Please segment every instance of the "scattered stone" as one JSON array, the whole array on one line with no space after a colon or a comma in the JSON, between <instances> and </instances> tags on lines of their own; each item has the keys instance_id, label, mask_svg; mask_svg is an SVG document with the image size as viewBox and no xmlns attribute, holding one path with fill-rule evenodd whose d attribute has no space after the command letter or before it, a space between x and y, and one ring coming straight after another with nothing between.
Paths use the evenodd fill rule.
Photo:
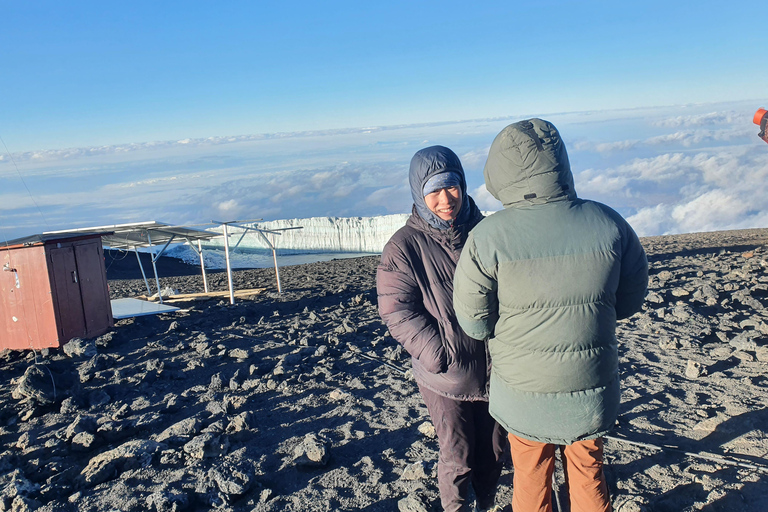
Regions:
<instances>
[{"instance_id":1,"label":"scattered stone","mask_svg":"<svg viewBox=\"0 0 768 512\"><path fill-rule=\"evenodd\" d=\"M274 492L270 488L266 488L261 491L259 498L259 502L261 503L265 503L270 500L274 496Z\"/></svg>"},{"instance_id":2,"label":"scattered stone","mask_svg":"<svg viewBox=\"0 0 768 512\"><path fill-rule=\"evenodd\" d=\"M670 338L663 335L659 340L659 347L665 350L675 350L680 348L681 346L679 342L678 338Z\"/></svg>"},{"instance_id":3,"label":"scattered stone","mask_svg":"<svg viewBox=\"0 0 768 512\"><path fill-rule=\"evenodd\" d=\"M29 504L31 498L37 495L40 490L40 485L27 479L23 472L18 469L14 469L11 473L0 478L0 506L5 510L13 511L25 509L18 509L13 506L7 508L2 504L7 503L11 504L15 503L19 500L18 506L22 504Z\"/></svg>"},{"instance_id":4,"label":"scattered stone","mask_svg":"<svg viewBox=\"0 0 768 512\"><path fill-rule=\"evenodd\" d=\"M399 512L429 512L429 508L425 504L423 500L417 495L410 495L403 498L398 501L398 508Z\"/></svg>"},{"instance_id":5,"label":"scattered stone","mask_svg":"<svg viewBox=\"0 0 768 512\"><path fill-rule=\"evenodd\" d=\"M335 389L329 393L329 398L334 401L339 401L346 400L352 397L350 393L340 389Z\"/></svg>"},{"instance_id":6,"label":"scattered stone","mask_svg":"<svg viewBox=\"0 0 768 512\"><path fill-rule=\"evenodd\" d=\"M191 438L199 433L202 426L201 420L197 417L191 417L182 420L170 426L156 436L155 440L158 442L167 442L172 444L176 443L179 444L188 442Z\"/></svg>"},{"instance_id":7,"label":"scattered stone","mask_svg":"<svg viewBox=\"0 0 768 512\"><path fill-rule=\"evenodd\" d=\"M98 389L89 395L88 400L89 406L92 408L99 408L110 403L112 399L108 393L102 389Z\"/></svg>"},{"instance_id":8,"label":"scattered stone","mask_svg":"<svg viewBox=\"0 0 768 512\"><path fill-rule=\"evenodd\" d=\"M319 439L316 434L310 433L305 436L303 441L294 449L294 464L301 466L325 466L328 460L329 455L325 440Z\"/></svg>"},{"instance_id":9,"label":"scattered stone","mask_svg":"<svg viewBox=\"0 0 768 512\"><path fill-rule=\"evenodd\" d=\"M146 500L147 508L149 511L164 512L181 512L188 509L189 505L189 499L186 493L179 493L171 491L164 491L160 492L155 492L149 495Z\"/></svg>"},{"instance_id":10,"label":"scattered stone","mask_svg":"<svg viewBox=\"0 0 768 512\"><path fill-rule=\"evenodd\" d=\"M241 360L247 360L250 354L246 349L236 348L229 351L228 356L231 358Z\"/></svg>"},{"instance_id":11,"label":"scattered stone","mask_svg":"<svg viewBox=\"0 0 768 512\"><path fill-rule=\"evenodd\" d=\"M70 445L73 451L78 452L86 452L91 451L94 446L96 442L96 437L92 434L88 432L80 432L74 435L72 439Z\"/></svg>"},{"instance_id":12,"label":"scattered stone","mask_svg":"<svg viewBox=\"0 0 768 512\"><path fill-rule=\"evenodd\" d=\"M747 351L756 351L757 347L756 342L748 337L745 333L741 333L734 338L729 341L729 345L734 348L738 350Z\"/></svg>"},{"instance_id":13,"label":"scattered stone","mask_svg":"<svg viewBox=\"0 0 768 512\"><path fill-rule=\"evenodd\" d=\"M196 459L200 459L218 457L225 455L229 448L228 437L209 432L205 432L195 437L183 446L183 450L191 457Z\"/></svg>"},{"instance_id":14,"label":"scattered stone","mask_svg":"<svg viewBox=\"0 0 768 512\"><path fill-rule=\"evenodd\" d=\"M91 358L97 354L97 349L95 341L91 340L84 340L80 338L74 338L62 346L63 351L69 358Z\"/></svg>"},{"instance_id":15,"label":"scattered stone","mask_svg":"<svg viewBox=\"0 0 768 512\"><path fill-rule=\"evenodd\" d=\"M75 435L85 432L92 433L96 431L97 425L95 419L92 417L84 415L79 415L65 429L60 437L67 442L71 442Z\"/></svg>"},{"instance_id":16,"label":"scattered stone","mask_svg":"<svg viewBox=\"0 0 768 512\"><path fill-rule=\"evenodd\" d=\"M83 484L89 487L94 486L118 476L123 472L132 469L149 466L155 453L159 452L164 446L160 443L148 440L131 440L113 449L102 453L92 458L87 465L81 472L78 480Z\"/></svg>"},{"instance_id":17,"label":"scattered stone","mask_svg":"<svg viewBox=\"0 0 768 512\"><path fill-rule=\"evenodd\" d=\"M401 476L400 477L401 480L422 480L428 478L427 470L426 469L426 465L424 461L417 461L405 467Z\"/></svg>"},{"instance_id":18,"label":"scattered stone","mask_svg":"<svg viewBox=\"0 0 768 512\"><path fill-rule=\"evenodd\" d=\"M432 439L436 438L436 431L434 426L431 422L425 421L419 425L418 430L421 434L428 438Z\"/></svg>"},{"instance_id":19,"label":"scattered stone","mask_svg":"<svg viewBox=\"0 0 768 512\"><path fill-rule=\"evenodd\" d=\"M208 476L214 481L221 492L228 495L233 495L237 496L245 494L251 487L253 483L252 470L242 465L238 466L226 465L212 468L208 471Z\"/></svg>"},{"instance_id":20,"label":"scattered stone","mask_svg":"<svg viewBox=\"0 0 768 512\"><path fill-rule=\"evenodd\" d=\"M60 413L66 415L76 413L79 409L77 401L74 397L66 397L62 402L60 408Z\"/></svg>"},{"instance_id":21,"label":"scattered stone","mask_svg":"<svg viewBox=\"0 0 768 512\"><path fill-rule=\"evenodd\" d=\"M755 353L756 359L760 362L764 362L762 363L768 362L768 346L760 346L755 349Z\"/></svg>"},{"instance_id":22,"label":"scattered stone","mask_svg":"<svg viewBox=\"0 0 768 512\"><path fill-rule=\"evenodd\" d=\"M20 450L25 450L32 444L36 441L33 437L33 434L30 434L30 432L25 432L20 435L17 441L15 446Z\"/></svg>"},{"instance_id":23,"label":"scattered stone","mask_svg":"<svg viewBox=\"0 0 768 512\"><path fill-rule=\"evenodd\" d=\"M214 391L218 391L222 389L223 385L222 377L220 373L215 373L211 378L209 386L209 390Z\"/></svg>"},{"instance_id":24,"label":"scattered stone","mask_svg":"<svg viewBox=\"0 0 768 512\"><path fill-rule=\"evenodd\" d=\"M19 400L26 400L38 405L46 405L54 403L57 397L55 385L55 381L53 375L45 365L35 364L27 368L12 393L13 398Z\"/></svg>"},{"instance_id":25,"label":"scattered stone","mask_svg":"<svg viewBox=\"0 0 768 512\"><path fill-rule=\"evenodd\" d=\"M702 376L706 375L706 368L700 363L692 360L688 360L685 372L685 376L690 379L694 380Z\"/></svg>"}]
</instances>

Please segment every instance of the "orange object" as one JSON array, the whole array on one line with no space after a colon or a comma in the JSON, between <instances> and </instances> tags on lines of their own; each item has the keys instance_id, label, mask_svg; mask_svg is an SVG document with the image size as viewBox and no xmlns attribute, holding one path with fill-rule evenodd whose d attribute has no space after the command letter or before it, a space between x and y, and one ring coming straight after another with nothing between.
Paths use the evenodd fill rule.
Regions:
<instances>
[{"instance_id":1,"label":"orange object","mask_svg":"<svg viewBox=\"0 0 768 512\"><path fill-rule=\"evenodd\" d=\"M760 126L760 131L757 135L768 144L768 110L760 108L758 109L753 118L753 122L759 126Z\"/></svg>"},{"instance_id":2,"label":"orange object","mask_svg":"<svg viewBox=\"0 0 768 512\"><path fill-rule=\"evenodd\" d=\"M753 118L753 123L757 125L761 125L761 121L765 118L768 113L766 109L759 108L761 109L758 109Z\"/></svg>"}]
</instances>

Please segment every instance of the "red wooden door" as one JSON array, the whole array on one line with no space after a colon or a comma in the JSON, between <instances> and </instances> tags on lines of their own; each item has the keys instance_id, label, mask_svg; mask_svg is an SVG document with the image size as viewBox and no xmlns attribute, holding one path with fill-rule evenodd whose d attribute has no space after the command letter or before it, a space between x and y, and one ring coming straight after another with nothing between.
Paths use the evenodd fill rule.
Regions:
<instances>
[{"instance_id":1,"label":"red wooden door","mask_svg":"<svg viewBox=\"0 0 768 512\"><path fill-rule=\"evenodd\" d=\"M86 337L86 326L79 280L75 258L75 253L72 247L65 247L50 250L53 273L53 282L56 293L56 297L59 315L59 331L61 340L68 340L74 337Z\"/></svg>"},{"instance_id":2,"label":"red wooden door","mask_svg":"<svg viewBox=\"0 0 768 512\"><path fill-rule=\"evenodd\" d=\"M103 254L100 248L100 241L81 245L75 245L75 256L78 274L87 334L90 337L102 334L112 325L111 308L103 261Z\"/></svg>"}]
</instances>

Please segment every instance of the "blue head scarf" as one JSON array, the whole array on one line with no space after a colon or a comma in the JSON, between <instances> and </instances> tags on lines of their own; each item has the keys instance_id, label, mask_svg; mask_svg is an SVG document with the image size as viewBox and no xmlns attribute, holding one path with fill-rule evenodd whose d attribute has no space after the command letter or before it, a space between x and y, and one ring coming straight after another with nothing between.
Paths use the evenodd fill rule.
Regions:
<instances>
[{"instance_id":1,"label":"blue head scarf","mask_svg":"<svg viewBox=\"0 0 768 512\"><path fill-rule=\"evenodd\" d=\"M462 204L458 216L452 224L461 224L468 219L470 209L465 177L463 168L457 155L447 147L441 146L431 146L418 151L411 160L409 174L409 180L412 196L418 215L432 226L442 230L450 228L452 223L442 219L428 208L424 199L424 195L430 192L446 186L436 188L432 188L442 183L454 187L453 180L457 177L459 181L458 185L462 193Z\"/></svg>"}]
</instances>

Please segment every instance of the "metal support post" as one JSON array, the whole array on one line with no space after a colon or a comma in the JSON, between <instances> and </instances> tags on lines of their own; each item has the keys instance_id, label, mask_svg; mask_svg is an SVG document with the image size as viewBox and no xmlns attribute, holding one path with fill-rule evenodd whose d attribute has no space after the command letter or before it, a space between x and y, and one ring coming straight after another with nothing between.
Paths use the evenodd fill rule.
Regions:
<instances>
[{"instance_id":1,"label":"metal support post","mask_svg":"<svg viewBox=\"0 0 768 512\"><path fill-rule=\"evenodd\" d=\"M207 278L205 269L205 265L203 256L203 252L200 239L197 240L199 252L202 276L204 284L204 290L207 294L209 290L208 287Z\"/></svg>"},{"instance_id":2,"label":"metal support post","mask_svg":"<svg viewBox=\"0 0 768 512\"><path fill-rule=\"evenodd\" d=\"M230 296L230 303L234 305L234 295L232 277L232 273L230 259L229 249L228 232L228 224L224 222L223 226L225 247L225 253L227 272L228 281Z\"/></svg>"}]
</instances>

